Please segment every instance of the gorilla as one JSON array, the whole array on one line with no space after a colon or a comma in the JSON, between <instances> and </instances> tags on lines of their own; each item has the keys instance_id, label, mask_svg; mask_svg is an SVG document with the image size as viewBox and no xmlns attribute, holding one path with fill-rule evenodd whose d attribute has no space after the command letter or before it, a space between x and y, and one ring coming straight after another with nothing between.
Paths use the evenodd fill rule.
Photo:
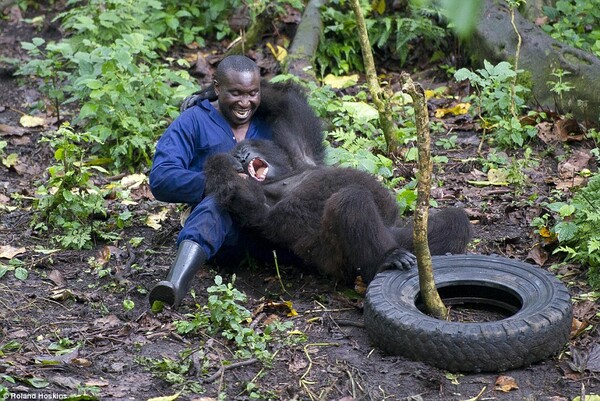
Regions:
<instances>
[{"instance_id":1,"label":"gorilla","mask_svg":"<svg viewBox=\"0 0 600 401\"><path fill-rule=\"evenodd\" d=\"M230 212L242 226L256 229L265 238L293 252L307 264L343 283L350 285L359 274L365 283L369 283L378 272L389 268L408 269L417 263L412 252L412 224L402 224L394 196L373 176L359 170L307 163L299 166L298 161L304 159L280 147L277 136L275 141L247 140L238 144L231 153L217 154L206 161L206 193L215 196L220 205ZM430 217L428 231L431 254L463 253L471 237L471 224L464 210L457 208L445 208Z\"/></svg>"},{"instance_id":2,"label":"gorilla","mask_svg":"<svg viewBox=\"0 0 600 401\"><path fill-rule=\"evenodd\" d=\"M241 142L229 153L217 154L208 159L204 167L206 179L205 194L210 195L244 227L256 230L262 237L293 252L307 264L340 282L350 285L359 274L365 283L369 283L379 271L391 268L407 269L416 265L416 259L412 253L412 222L406 223L399 219L397 204L391 192L380 183L376 177L358 170L324 165L325 151L322 123L308 103L303 88L293 83L271 83L264 80L261 85L262 99L257 114L261 114L268 120L273 132L273 140L246 140ZM463 209L447 208L432 215L429 220L428 233L431 254L463 253L472 235L471 223ZM211 86L191 98L181 109L187 108L199 99L216 97Z\"/></svg>"}]
</instances>

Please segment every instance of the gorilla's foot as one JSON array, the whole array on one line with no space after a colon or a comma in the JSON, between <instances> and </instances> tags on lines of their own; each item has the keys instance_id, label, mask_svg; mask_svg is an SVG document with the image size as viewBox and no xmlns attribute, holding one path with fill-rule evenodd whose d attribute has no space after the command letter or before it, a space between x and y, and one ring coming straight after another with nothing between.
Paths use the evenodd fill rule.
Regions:
<instances>
[{"instance_id":1,"label":"gorilla's foot","mask_svg":"<svg viewBox=\"0 0 600 401\"><path fill-rule=\"evenodd\" d=\"M401 248L397 248L387 253L384 260L379 269L381 271L392 269L396 269L405 270L410 269L416 266L416 257L410 252L406 250Z\"/></svg>"},{"instance_id":2,"label":"gorilla's foot","mask_svg":"<svg viewBox=\"0 0 600 401\"><path fill-rule=\"evenodd\" d=\"M149 297L151 308L156 300L169 305L173 308L177 308L187 293L192 279L204 264L207 258L205 252L196 242L189 240L183 240L179 245L176 258L165 280L161 281L154 286L150 292Z\"/></svg>"}]
</instances>

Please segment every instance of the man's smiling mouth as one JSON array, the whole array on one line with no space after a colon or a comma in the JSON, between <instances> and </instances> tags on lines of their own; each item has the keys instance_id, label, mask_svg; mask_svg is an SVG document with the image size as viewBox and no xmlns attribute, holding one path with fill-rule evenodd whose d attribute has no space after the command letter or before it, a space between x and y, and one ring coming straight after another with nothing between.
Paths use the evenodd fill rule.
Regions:
<instances>
[{"instance_id":1,"label":"man's smiling mouth","mask_svg":"<svg viewBox=\"0 0 600 401\"><path fill-rule=\"evenodd\" d=\"M245 119L249 117L251 112L251 110L249 109L245 109L243 110L234 110L234 114L240 119Z\"/></svg>"}]
</instances>

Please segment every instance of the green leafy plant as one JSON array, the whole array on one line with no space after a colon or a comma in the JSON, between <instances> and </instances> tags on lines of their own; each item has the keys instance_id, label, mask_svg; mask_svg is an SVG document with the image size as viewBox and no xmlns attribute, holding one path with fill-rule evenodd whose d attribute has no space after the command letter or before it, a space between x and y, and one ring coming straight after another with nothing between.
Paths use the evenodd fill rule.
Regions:
<instances>
[{"instance_id":1,"label":"green leafy plant","mask_svg":"<svg viewBox=\"0 0 600 401\"><path fill-rule=\"evenodd\" d=\"M363 0L360 5L364 11L366 23L372 47L399 60L401 66L405 64L410 56L414 56L418 44L418 49L431 54L444 48L448 37L445 29L434 22L443 19L439 10L421 2L418 6L410 2L404 7L402 12L386 10L385 6L389 2L377 2L377 4ZM364 70L359 40L356 34L356 19L349 5L347 0L334 0L326 2L322 10L322 16L324 27L316 57L316 61L321 75L332 73L336 75L342 75L354 71L360 71Z\"/></svg>"},{"instance_id":2,"label":"green leafy plant","mask_svg":"<svg viewBox=\"0 0 600 401\"><path fill-rule=\"evenodd\" d=\"M567 202L556 202L548 205L551 210L557 214L557 221L552 230L556 235L560 245L554 252L565 253L567 259L581 264L587 271L589 284L596 290L600 290L600 173L590 178L586 186L577 191L571 200Z\"/></svg>"},{"instance_id":3,"label":"green leafy plant","mask_svg":"<svg viewBox=\"0 0 600 401\"><path fill-rule=\"evenodd\" d=\"M252 319L252 313L241 304L247 301L246 296L234 287L235 275L230 283L224 283L221 276L215 276L215 284L207 289L209 296L206 305L200 306L196 313L188 315L192 320L179 321L175 322L178 331L183 334L189 333L201 330L207 331L209 335L220 335L235 345L235 356L239 358L246 358L255 357L263 362L268 363L272 357L269 347L281 339L282 335L291 328L292 322L282 323L275 322L265 326L261 331L249 326Z\"/></svg>"},{"instance_id":4,"label":"green leafy plant","mask_svg":"<svg viewBox=\"0 0 600 401\"><path fill-rule=\"evenodd\" d=\"M69 125L63 125L56 131L48 133L42 140L49 143L54 150L54 158L56 163L48 168L48 180L38 187L36 200L34 206L39 213L31 223L37 231L56 230L63 233L54 237L62 246L80 249L90 247L93 233L98 231L93 217L105 215L104 193L91 180L92 172L96 171L105 172L101 167L86 164L84 158L87 146L94 143L98 143L99 139L88 133L77 133Z\"/></svg>"},{"instance_id":5,"label":"green leafy plant","mask_svg":"<svg viewBox=\"0 0 600 401\"><path fill-rule=\"evenodd\" d=\"M0 382L0 400L4 401L9 399L9 398L11 394L9 389ZM2 382L11 383L9 384L15 385L16 383L15 379L13 377L8 375L4 374L0 375L0 380L2 380Z\"/></svg>"},{"instance_id":6,"label":"green leafy plant","mask_svg":"<svg viewBox=\"0 0 600 401\"><path fill-rule=\"evenodd\" d=\"M510 63L503 61L494 66L485 59L483 68L474 71L464 68L457 70L454 76L457 81L468 80L476 92L468 96L468 100L475 106L476 113L483 122L484 130L489 130L494 133L493 140L502 147L524 146L525 141L535 136L536 132L535 128L527 125L523 126L518 118L525 105L525 97L531 90L513 81L516 74Z\"/></svg>"},{"instance_id":7,"label":"green leafy plant","mask_svg":"<svg viewBox=\"0 0 600 401\"><path fill-rule=\"evenodd\" d=\"M456 135L452 135L448 137L446 137L438 138L435 143L435 145L440 147L446 150L450 150L451 149L456 148L458 136Z\"/></svg>"},{"instance_id":8,"label":"green leafy plant","mask_svg":"<svg viewBox=\"0 0 600 401\"><path fill-rule=\"evenodd\" d=\"M136 2L129 0L94 0L89 2L71 1L74 6L58 17L70 34L58 43L46 43L42 38L34 38L32 42L23 44L32 58L20 68L21 74L40 78L43 83L42 88L51 101L56 114L60 117L60 109L68 103L73 103L81 108L79 114L73 122L100 139L90 150L117 170L128 168L132 170L141 165L149 165L154 143L168 122L178 115L177 102L196 89L189 75L182 67L187 67L187 61L167 59L167 63L160 61L159 52L167 50L172 43L171 37L165 32L178 27L177 15L165 14L162 3L155 0Z\"/></svg>"},{"instance_id":9,"label":"green leafy plant","mask_svg":"<svg viewBox=\"0 0 600 401\"><path fill-rule=\"evenodd\" d=\"M227 21L231 11L245 4L240 0L220 0L208 2L200 0L194 0L183 3L173 0L160 1L154 0L92 0L90 1L70 1L77 6L59 15L63 27L68 30L78 43L84 46L86 41L106 46L127 34L140 33L147 37L150 46L164 52L175 42L191 43L195 41L200 47L205 46L205 38L220 40L237 36L239 32L232 32Z\"/></svg>"},{"instance_id":10,"label":"green leafy plant","mask_svg":"<svg viewBox=\"0 0 600 401\"><path fill-rule=\"evenodd\" d=\"M569 45L589 52L600 58L600 10L596 2L588 0L579 1L565 0L559 0L554 3L554 6L546 6L542 9L549 18L550 23L542 25L542 29L552 36L553 38Z\"/></svg>"},{"instance_id":11,"label":"green leafy plant","mask_svg":"<svg viewBox=\"0 0 600 401\"><path fill-rule=\"evenodd\" d=\"M563 95L568 92L574 88L569 82L565 80L565 77L570 74L570 72L557 68L558 69L553 69L551 74L556 78L556 80L548 81L547 83L551 92L554 94L554 100L558 110L560 111L564 105Z\"/></svg>"},{"instance_id":12,"label":"green leafy plant","mask_svg":"<svg viewBox=\"0 0 600 401\"><path fill-rule=\"evenodd\" d=\"M190 352L186 350L180 354L178 358L163 357L159 359L155 358L142 357L136 358L138 363L154 373L153 374L170 384L179 385L184 385L186 390L201 394L205 391L196 378L190 379L189 376L194 367L194 361L190 356ZM196 360L203 360L203 367L207 367L207 361L204 357L202 350L197 352Z\"/></svg>"},{"instance_id":13,"label":"green leafy plant","mask_svg":"<svg viewBox=\"0 0 600 401\"><path fill-rule=\"evenodd\" d=\"M13 258L9 260L8 265L4 264L5 263L0 262L0 278L4 277L9 271L12 271L15 278L22 281L26 280L28 278L29 272L24 266L24 262L17 258Z\"/></svg>"},{"instance_id":14,"label":"green leafy plant","mask_svg":"<svg viewBox=\"0 0 600 401\"><path fill-rule=\"evenodd\" d=\"M31 42L22 42L21 45L32 59L26 63L18 70L18 74L38 77L41 81L40 88L41 92L47 97L53 109L58 121L61 117L61 107L67 95L70 72L69 64L74 52L68 42L62 42L58 43L52 42L47 43L43 38L33 38Z\"/></svg>"},{"instance_id":15,"label":"green leafy plant","mask_svg":"<svg viewBox=\"0 0 600 401\"><path fill-rule=\"evenodd\" d=\"M101 157L108 157L116 169L128 168L133 169L140 165L146 165L150 163L155 141L165 128L167 122L178 115L178 108L167 99L181 98L194 89L186 71L174 71L170 68L159 63L148 65L139 61L137 55L151 51L144 44L144 36L140 34L129 34L108 47L99 47L88 55L80 53L78 57L81 75L73 81L73 95L82 104L80 112L75 122L89 128L89 132L100 140L91 150Z\"/></svg>"}]
</instances>

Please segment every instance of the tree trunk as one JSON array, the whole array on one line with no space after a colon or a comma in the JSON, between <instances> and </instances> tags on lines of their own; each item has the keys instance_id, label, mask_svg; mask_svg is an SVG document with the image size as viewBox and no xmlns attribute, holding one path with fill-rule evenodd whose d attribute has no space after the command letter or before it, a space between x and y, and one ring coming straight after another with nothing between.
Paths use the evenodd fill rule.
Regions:
<instances>
[{"instance_id":1,"label":"tree trunk","mask_svg":"<svg viewBox=\"0 0 600 401\"><path fill-rule=\"evenodd\" d=\"M561 109L574 114L579 120L587 120L595 124L599 123L600 109L600 60L589 53L571 47L554 40L537 26L527 20L516 12L515 23L523 39L519 67L531 73L533 101L532 106L540 105L552 109ZM481 17L472 40L469 45L471 54L479 61L487 60L494 63L504 60L514 60L518 39L511 24L510 10L504 1L486 0ZM547 82L552 80L552 70L558 68L571 73L562 79L575 87L563 95L562 104L558 104Z\"/></svg>"},{"instance_id":2,"label":"tree trunk","mask_svg":"<svg viewBox=\"0 0 600 401\"><path fill-rule=\"evenodd\" d=\"M415 112L415 119L417 134L418 160L418 170L417 201L414 216L413 241L418 266L420 290L422 298L428 313L439 319L447 319L448 311L440 297L435 285L431 256L428 244L427 226L431 184L432 164L430 149L429 119L427 105L423 88L413 82L408 73L403 72L401 78L403 85L403 91L407 92L412 98Z\"/></svg>"},{"instance_id":3,"label":"tree trunk","mask_svg":"<svg viewBox=\"0 0 600 401\"><path fill-rule=\"evenodd\" d=\"M314 70L313 63L318 46L320 36L322 29L322 23L320 9L326 0L310 0L305 9L301 20L289 50L284 67L287 72L301 78L314 81L316 76Z\"/></svg>"},{"instance_id":4,"label":"tree trunk","mask_svg":"<svg viewBox=\"0 0 600 401\"><path fill-rule=\"evenodd\" d=\"M380 124L386 141L388 153L397 154L400 148L397 136L397 129L393 116L390 99L381 88L379 84L372 51L369 40L363 13L358 0L351 0L350 3L356 17L357 21L358 32L366 74L367 82L372 99L378 111Z\"/></svg>"}]
</instances>

